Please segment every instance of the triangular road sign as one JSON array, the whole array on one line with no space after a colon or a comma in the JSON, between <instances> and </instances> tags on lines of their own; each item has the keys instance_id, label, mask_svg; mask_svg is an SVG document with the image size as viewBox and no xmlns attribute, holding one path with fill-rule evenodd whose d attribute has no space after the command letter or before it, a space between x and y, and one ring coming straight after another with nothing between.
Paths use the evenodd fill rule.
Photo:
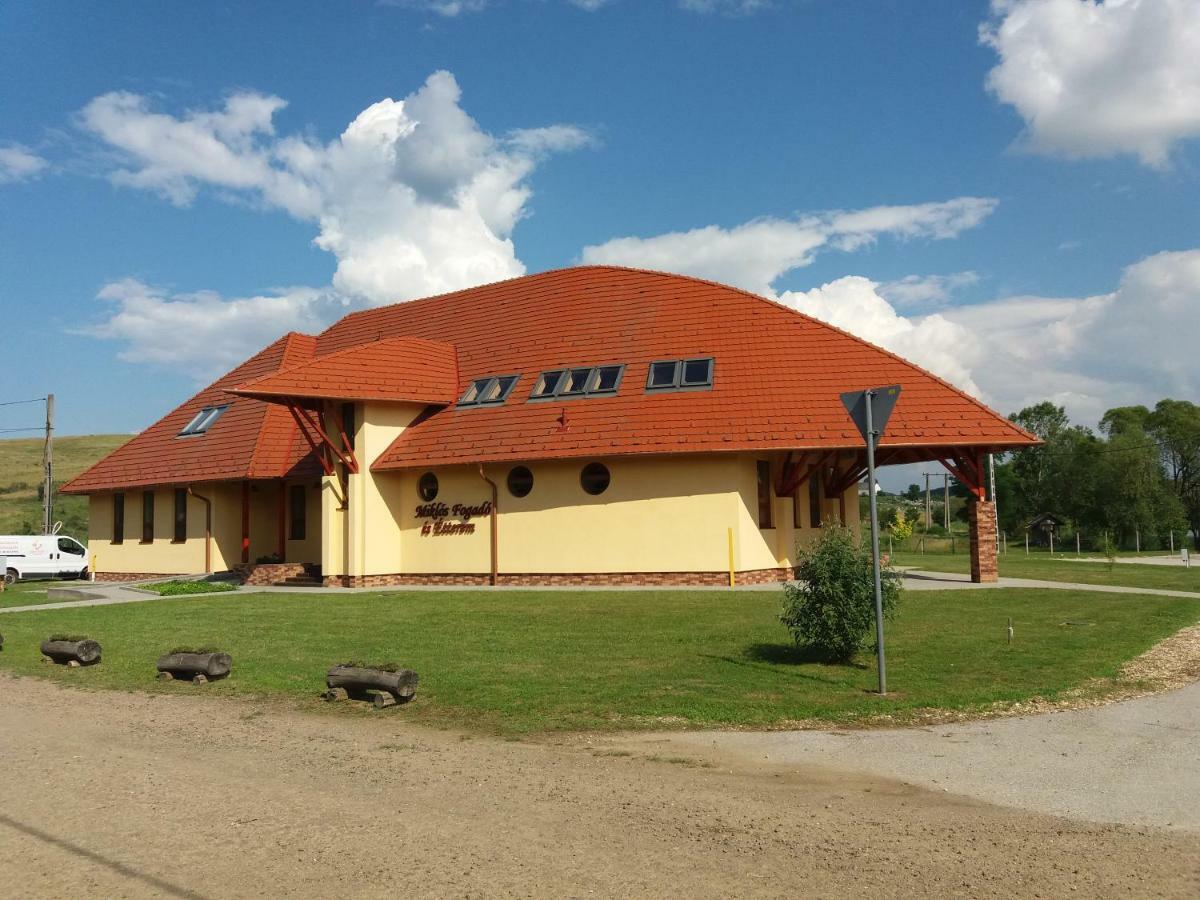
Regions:
<instances>
[{"instance_id":1,"label":"triangular road sign","mask_svg":"<svg viewBox=\"0 0 1200 900\"><path fill-rule=\"evenodd\" d=\"M882 436L900 394L901 388L898 384L872 389L872 423L876 436ZM841 399L851 418L862 436L867 440L866 406L867 390L841 393Z\"/></svg>"}]
</instances>

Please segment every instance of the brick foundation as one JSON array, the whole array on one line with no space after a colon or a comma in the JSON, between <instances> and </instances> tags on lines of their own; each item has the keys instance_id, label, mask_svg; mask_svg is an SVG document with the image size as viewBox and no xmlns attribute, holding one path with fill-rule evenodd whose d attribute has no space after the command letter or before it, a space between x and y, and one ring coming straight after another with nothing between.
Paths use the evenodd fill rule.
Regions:
<instances>
[{"instance_id":1,"label":"brick foundation","mask_svg":"<svg viewBox=\"0 0 1200 900\"><path fill-rule=\"evenodd\" d=\"M998 563L996 549L997 528L995 502L980 500L972 500L969 504L968 516L971 557L971 581L977 583L992 583L998 581Z\"/></svg>"},{"instance_id":2,"label":"brick foundation","mask_svg":"<svg viewBox=\"0 0 1200 900\"><path fill-rule=\"evenodd\" d=\"M728 586L728 572L636 572L632 573L499 573L498 584L504 586L654 586ZM490 576L485 573L438 573L434 574L398 573L361 576L327 576L322 580L326 586L365 588L413 585L440 585L485 586L490 584ZM762 584L787 581L793 577L793 569L786 567L751 570L736 573L736 584Z\"/></svg>"},{"instance_id":3,"label":"brick foundation","mask_svg":"<svg viewBox=\"0 0 1200 900\"><path fill-rule=\"evenodd\" d=\"M282 583L290 578L299 578L305 576L308 572L309 564L299 563L239 563L232 568L234 573L245 585L260 586L268 586Z\"/></svg>"},{"instance_id":4,"label":"brick foundation","mask_svg":"<svg viewBox=\"0 0 1200 900\"><path fill-rule=\"evenodd\" d=\"M133 573L111 572L92 572L94 582L115 583L133 582L175 577L180 573Z\"/></svg>"}]
</instances>

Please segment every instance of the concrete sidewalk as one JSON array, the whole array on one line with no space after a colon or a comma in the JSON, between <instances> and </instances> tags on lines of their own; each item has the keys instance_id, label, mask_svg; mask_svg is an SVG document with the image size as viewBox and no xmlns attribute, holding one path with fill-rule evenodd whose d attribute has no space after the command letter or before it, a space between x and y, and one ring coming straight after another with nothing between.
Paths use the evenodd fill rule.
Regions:
<instances>
[{"instance_id":1,"label":"concrete sidewalk","mask_svg":"<svg viewBox=\"0 0 1200 900\"><path fill-rule=\"evenodd\" d=\"M909 569L903 570L904 588L911 590L968 590L1010 588L1040 588L1177 597L1200 599L1200 592L1194 592L1144 587L1105 585L1033 579L1002 577L996 582L983 584L972 583L966 573L950 573Z\"/></svg>"}]
</instances>

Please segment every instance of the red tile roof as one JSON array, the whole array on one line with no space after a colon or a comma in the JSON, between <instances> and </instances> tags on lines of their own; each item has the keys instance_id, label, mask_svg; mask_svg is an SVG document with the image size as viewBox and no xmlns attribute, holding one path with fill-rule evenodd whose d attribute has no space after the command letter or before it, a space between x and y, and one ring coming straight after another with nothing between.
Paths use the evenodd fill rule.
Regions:
<instances>
[{"instance_id":1,"label":"red tile roof","mask_svg":"<svg viewBox=\"0 0 1200 900\"><path fill-rule=\"evenodd\" d=\"M395 337L354 346L306 361L298 365L248 382L230 391L235 394L264 398L313 398L361 400L406 401L445 405L455 401L458 396L458 374L455 346L442 342L406 337Z\"/></svg>"},{"instance_id":2,"label":"red tile roof","mask_svg":"<svg viewBox=\"0 0 1200 900\"><path fill-rule=\"evenodd\" d=\"M371 468L378 470L457 463L624 454L858 447L862 441L840 402L840 392L897 383L903 390L881 445L1002 447L1034 444L1034 438L971 397L911 363L840 330L774 302L731 287L684 276L611 267L582 267L544 273L440 296L349 315L318 337L317 354L332 352L381 335L409 334L452 342L458 349L460 384L488 374L519 373L523 376L503 406L442 409L405 431ZM560 366L626 363L624 378L617 396L527 403L540 372ZM644 388L652 360L714 356L714 384L712 390L647 394ZM566 411L568 429L563 431L558 418Z\"/></svg>"},{"instance_id":3,"label":"red tile roof","mask_svg":"<svg viewBox=\"0 0 1200 900\"><path fill-rule=\"evenodd\" d=\"M1004 449L1036 443L1036 439L965 393L895 355L787 307L734 288L689 277L622 268L589 266L553 271L348 315L315 338L291 334L213 385L67 486L75 492L151 483L277 476L302 463L307 449L283 407L242 395L203 439L174 438L197 409L229 400L232 389L267 397L297 394L365 399L417 399L432 406L371 465L376 470L482 462L634 454L861 447L862 441L840 402L840 392L896 383L903 389L882 443L884 447ZM624 363L624 377L616 396L527 402L540 373L546 369ZM654 360L714 356L713 389L665 393L645 393L648 365ZM521 378L503 405L460 408L452 404L470 381L486 376L519 373Z\"/></svg>"},{"instance_id":4,"label":"red tile roof","mask_svg":"<svg viewBox=\"0 0 1200 900\"><path fill-rule=\"evenodd\" d=\"M289 474L309 476L321 472L286 408L254 399L231 396L226 389L311 358L317 340L311 336L290 332L208 387L61 488L64 493L85 493L103 490L243 479L274 478ZM180 430L203 408L227 404L229 408L202 436L177 437Z\"/></svg>"}]
</instances>

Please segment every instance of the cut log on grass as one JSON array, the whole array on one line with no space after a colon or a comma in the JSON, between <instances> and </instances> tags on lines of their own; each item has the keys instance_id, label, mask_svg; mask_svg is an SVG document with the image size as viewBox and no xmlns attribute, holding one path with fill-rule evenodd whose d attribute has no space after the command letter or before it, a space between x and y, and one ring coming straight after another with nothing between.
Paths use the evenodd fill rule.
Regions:
<instances>
[{"instance_id":1,"label":"cut log on grass","mask_svg":"<svg viewBox=\"0 0 1200 900\"><path fill-rule=\"evenodd\" d=\"M370 689L385 691L391 695L399 702L405 702L414 696L420 678L416 672L408 669L398 669L393 671L353 666L334 666L327 671L326 685L331 689L342 688L351 694L361 694Z\"/></svg>"},{"instance_id":2,"label":"cut log on grass","mask_svg":"<svg viewBox=\"0 0 1200 900\"><path fill-rule=\"evenodd\" d=\"M322 694L323 699L329 702L334 702L347 700L350 696L345 688L331 688Z\"/></svg>"},{"instance_id":3,"label":"cut log on grass","mask_svg":"<svg viewBox=\"0 0 1200 900\"><path fill-rule=\"evenodd\" d=\"M380 690L376 692L373 699L373 704L376 709L383 709L396 704L398 702L395 696L389 692Z\"/></svg>"},{"instance_id":4,"label":"cut log on grass","mask_svg":"<svg viewBox=\"0 0 1200 900\"><path fill-rule=\"evenodd\" d=\"M4 650L3 649L4 643L4 639L3 634L0 634L0 651Z\"/></svg>"},{"instance_id":5,"label":"cut log on grass","mask_svg":"<svg viewBox=\"0 0 1200 900\"><path fill-rule=\"evenodd\" d=\"M195 676L204 675L207 681L225 677L231 672L232 660L230 654L218 652L175 652L160 657L157 662L157 670L161 673L169 673L176 678L195 680Z\"/></svg>"},{"instance_id":6,"label":"cut log on grass","mask_svg":"<svg viewBox=\"0 0 1200 900\"><path fill-rule=\"evenodd\" d=\"M58 664L66 664L73 661L80 665L91 665L101 662L101 645L96 641L88 638L80 640L49 640L43 641L40 648L43 655Z\"/></svg>"}]
</instances>

